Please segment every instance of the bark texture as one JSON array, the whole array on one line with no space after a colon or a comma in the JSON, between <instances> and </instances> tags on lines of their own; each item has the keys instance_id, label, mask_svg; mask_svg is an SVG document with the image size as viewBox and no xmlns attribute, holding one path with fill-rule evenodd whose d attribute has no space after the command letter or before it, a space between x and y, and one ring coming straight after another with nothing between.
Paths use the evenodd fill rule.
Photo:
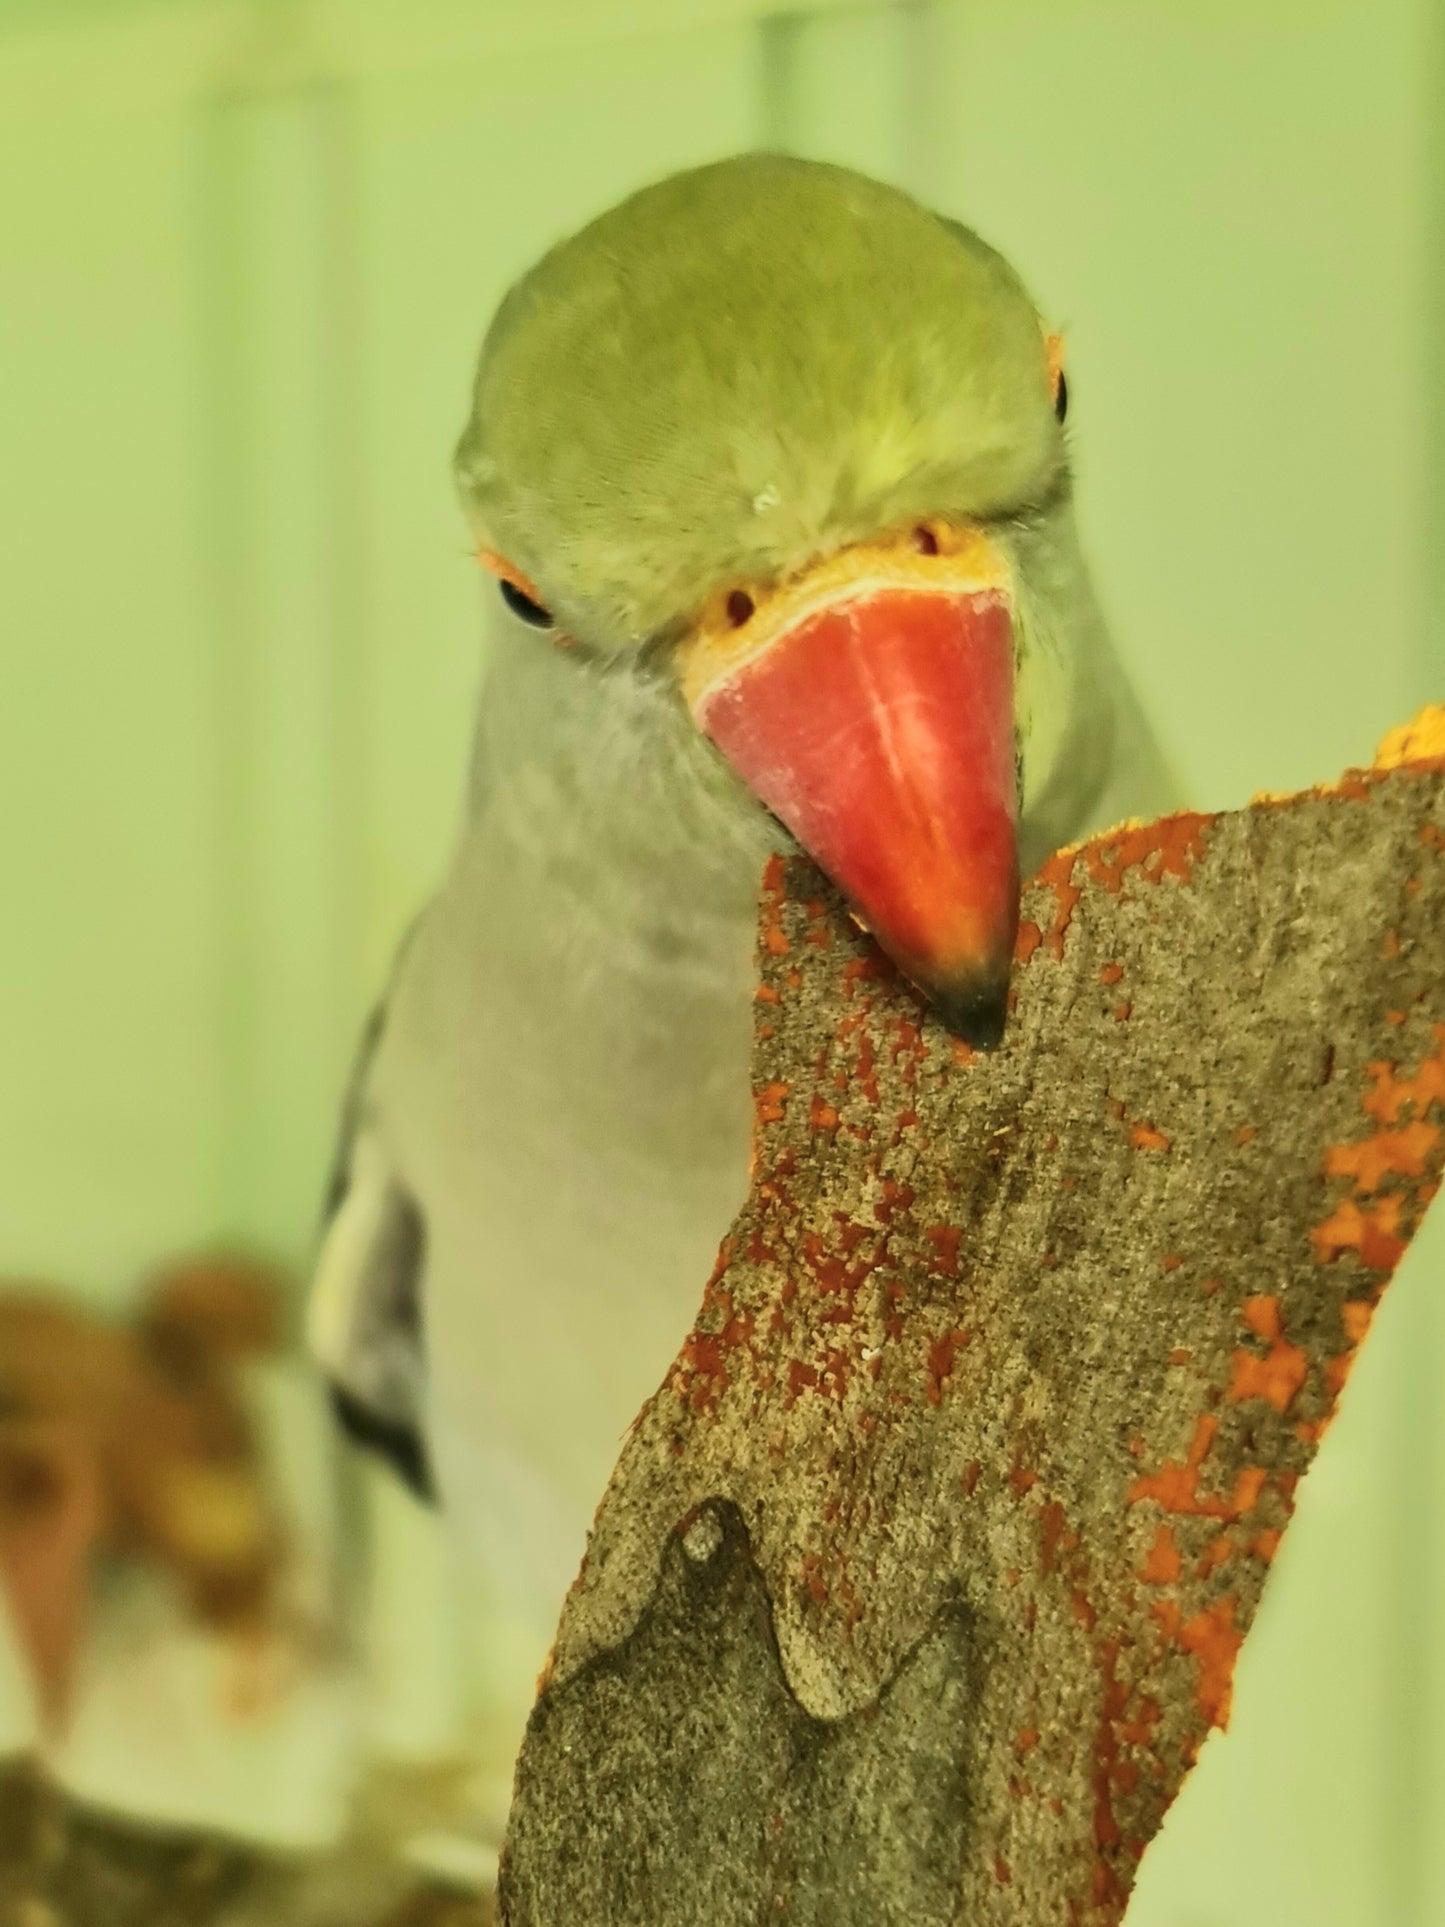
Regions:
<instances>
[{"instance_id":1,"label":"bark texture","mask_svg":"<svg viewBox=\"0 0 1445 1927\"><path fill-rule=\"evenodd\" d=\"M1011 1027L998 1053L977 1056L940 1029L803 861L769 871L760 928L754 1180L671 1374L638 1419L604 1499L521 1757L500 1893L509 1927L730 1927L735 1923L1105 1927L1121 1917L1138 1862L1211 1727L1226 1719L1233 1666L1297 1495L1376 1304L1437 1184L1445 1151L1445 745L1423 727L1392 750L1423 759L1349 776L1335 789L1121 830L1052 859L1026 893Z\"/></svg>"}]
</instances>

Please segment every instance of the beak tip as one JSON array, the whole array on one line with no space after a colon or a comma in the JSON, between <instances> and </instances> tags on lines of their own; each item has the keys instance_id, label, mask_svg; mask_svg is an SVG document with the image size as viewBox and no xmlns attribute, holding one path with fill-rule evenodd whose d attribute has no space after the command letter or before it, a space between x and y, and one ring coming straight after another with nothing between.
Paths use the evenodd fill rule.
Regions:
<instances>
[{"instance_id":1,"label":"beak tip","mask_svg":"<svg viewBox=\"0 0 1445 1927\"><path fill-rule=\"evenodd\" d=\"M936 1015L949 1031L974 1049L987 1052L996 1049L1002 1042L1006 1029L1009 983L1005 974L1001 979L989 978L920 985Z\"/></svg>"}]
</instances>

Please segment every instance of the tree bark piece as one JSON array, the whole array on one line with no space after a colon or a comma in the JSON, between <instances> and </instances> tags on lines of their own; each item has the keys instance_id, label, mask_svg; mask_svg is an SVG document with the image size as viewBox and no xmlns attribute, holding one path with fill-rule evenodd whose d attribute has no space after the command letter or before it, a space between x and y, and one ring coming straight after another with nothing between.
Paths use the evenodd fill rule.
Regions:
<instances>
[{"instance_id":1,"label":"tree bark piece","mask_svg":"<svg viewBox=\"0 0 1445 1927\"><path fill-rule=\"evenodd\" d=\"M977 1056L940 1029L802 860L769 869L760 928L754 1179L671 1375L638 1419L604 1499L522 1753L501 1879L510 1927L730 1927L733 1922L1103 1927L1121 1917L1138 1862L1211 1727L1226 1720L1233 1665L1294 1502L1377 1301L1435 1190L1445 1155L1445 746L1424 727L1391 751L1425 760L1348 776L1336 789L1122 829L1052 859L1026 893L1013 1014L1003 1048Z\"/></svg>"}]
</instances>

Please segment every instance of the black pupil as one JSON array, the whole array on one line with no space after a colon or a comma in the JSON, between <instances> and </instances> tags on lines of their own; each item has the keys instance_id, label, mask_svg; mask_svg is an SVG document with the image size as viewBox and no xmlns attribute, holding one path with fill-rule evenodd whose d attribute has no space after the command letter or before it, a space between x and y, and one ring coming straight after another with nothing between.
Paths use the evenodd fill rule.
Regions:
<instances>
[{"instance_id":1,"label":"black pupil","mask_svg":"<svg viewBox=\"0 0 1445 1927\"><path fill-rule=\"evenodd\" d=\"M1056 417L1061 424L1066 418L1068 406L1068 389L1067 382L1064 372L1060 369L1054 400L1054 406Z\"/></svg>"},{"instance_id":2,"label":"black pupil","mask_svg":"<svg viewBox=\"0 0 1445 1927\"><path fill-rule=\"evenodd\" d=\"M546 628L552 625L552 617L546 609L526 594L510 580L502 579L500 583L501 594L508 607L522 620L535 627Z\"/></svg>"}]
</instances>

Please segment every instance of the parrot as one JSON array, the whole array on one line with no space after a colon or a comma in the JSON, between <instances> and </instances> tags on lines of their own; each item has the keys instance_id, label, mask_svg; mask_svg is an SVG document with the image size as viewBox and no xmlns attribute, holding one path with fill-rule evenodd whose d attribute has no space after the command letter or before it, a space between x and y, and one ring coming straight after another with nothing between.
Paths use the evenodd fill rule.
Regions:
<instances>
[{"instance_id":1,"label":"parrot","mask_svg":"<svg viewBox=\"0 0 1445 1927\"><path fill-rule=\"evenodd\" d=\"M554 247L505 294L486 334L453 469L473 548L493 583L492 618L459 833L442 880L405 937L353 1071L315 1263L309 1329L343 1426L443 1509L497 1655L490 1761L500 1830L526 1718L593 1515L631 1421L670 1368L748 1180L754 936L760 873L772 853L806 851L950 1032L985 1050L1003 1033L1022 879L1066 840L1168 801L1170 771L1112 648L1075 535L1063 348L1013 268L974 232L893 187L834 164L749 152L649 184Z\"/></svg>"}]
</instances>

